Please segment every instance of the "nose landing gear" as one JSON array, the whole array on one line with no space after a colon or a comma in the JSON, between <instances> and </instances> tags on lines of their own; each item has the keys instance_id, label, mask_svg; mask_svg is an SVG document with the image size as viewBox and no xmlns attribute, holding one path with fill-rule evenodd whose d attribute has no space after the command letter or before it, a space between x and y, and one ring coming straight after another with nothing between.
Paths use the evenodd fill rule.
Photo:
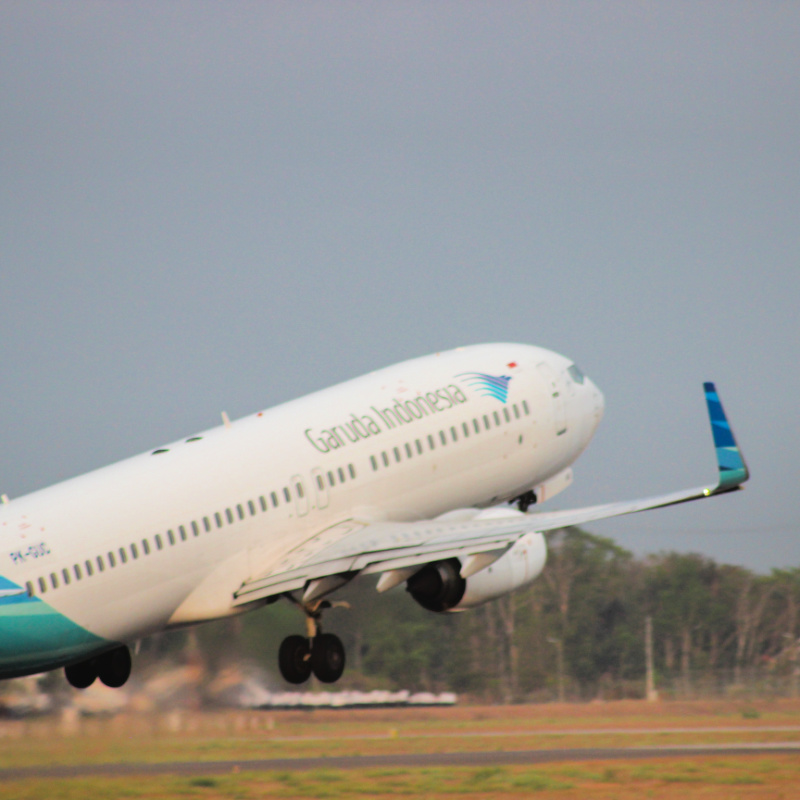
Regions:
<instances>
[{"instance_id":1,"label":"nose landing gear","mask_svg":"<svg viewBox=\"0 0 800 800\"><path fill-rule=\"evenodd\" d=\"M529 507L537 503L537 495L530 489L515 499L518 509L523 513L527 512Z\"/></svg>"},{"instance_id":2,"label":"nose landing gear","mask_svg":"<svg viewBox=\"0 0 800 800\"><path fill-rule=\"evenodd\" d=\"M281 674L286 681L293 684L302 684L313 674L323 683L335 683L343 673L345 665L345 652L342 642L336 635L321 632L321 611L332 606L327 600L308 606L301 606L306 616L307 636L291 635L282 642L279 652L279 666Z\"/></svg>"}]
</instances>

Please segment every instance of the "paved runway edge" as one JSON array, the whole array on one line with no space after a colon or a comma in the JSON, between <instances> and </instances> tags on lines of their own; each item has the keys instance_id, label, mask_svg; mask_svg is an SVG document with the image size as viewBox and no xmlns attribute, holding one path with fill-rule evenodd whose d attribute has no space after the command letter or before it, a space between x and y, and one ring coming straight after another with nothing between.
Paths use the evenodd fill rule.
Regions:
<instances>
[{"instance_id":1,"label":"paved runway edge","mask_svg":"<svg viewBox=\"0 0 800 800\"><path fill-rule=\"evenodd\" d=\"M800 753L800 742L781 743L615 748L581 748L515 751L493 751L355 756L209 761L138 763L126 762L74 765L37 766L0 769L0 782L33 778L70 778L94 776L143 776L174 775L187 776L274 771L304 771L316 769L367 769L391 766L413 768L442 766L465 767L544 764L548 763L677 757L787 754Z\"/></svg>"}]
</instances>

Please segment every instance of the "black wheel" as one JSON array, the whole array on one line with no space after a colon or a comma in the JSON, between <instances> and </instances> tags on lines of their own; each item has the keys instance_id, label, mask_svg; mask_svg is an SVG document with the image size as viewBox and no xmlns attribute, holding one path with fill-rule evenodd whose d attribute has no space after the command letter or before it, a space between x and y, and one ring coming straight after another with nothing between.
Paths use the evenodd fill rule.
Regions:
<instances>
[{"instance_id":1,"label":"black wheel","mask_svg":"<svg viewBox=\"0 0 800 800\"><path fill-rule=\"evenodd\" d=\"M104 654L97 659L97 674L102 683L111 688L118 688L125 684L131 673L132 663L130 653L127 647L124 645Z\"/></svg>"},{"instance_id":2,"label":"black wheel","mask_svg":"<svg viewBox=\"0 0 800 800\"><path fill-rule=\"evenodd\" d=\"M279 652L279 666L281 674L286 681L293 684L299 684L305 682L310 677L311 669L310 649L308 640L304 637L297 635L292 635L283 640Z\"/></svg>"},{"instance_id":3,"label":"black wheel","mask_svg":"<svg viewBox=\"0 0 800 800\"><path fill-rule=\"evenodd\" d=\"M97 677L97 663L95 659L90 659L86 661L71 665L65 668L65 676L70 685L78 689L84 689L92 685Z\"/></svg>"},{"instance_id":4,"label":"black wheel","mask_svg":"<svg viewBox=\"0 0 800 800\"><path fill-rule=\"evenodd\" d=\"M319 634L314 640L311 656L311 667L315 676L322 682L329 683L336 682L343 673L345 665L345 651L341 640L333 634Z\"/></svg>"}]
</instances>

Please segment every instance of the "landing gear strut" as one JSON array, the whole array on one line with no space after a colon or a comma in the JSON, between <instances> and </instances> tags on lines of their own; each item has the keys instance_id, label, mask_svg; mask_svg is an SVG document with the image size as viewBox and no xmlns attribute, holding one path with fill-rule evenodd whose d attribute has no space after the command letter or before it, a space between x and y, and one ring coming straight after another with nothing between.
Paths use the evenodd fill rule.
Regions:
<instances>
[{"instance_id":1,"label":"landing gear strut","mask_svg":"<svg viewBox=\"0 0 800 800\"><path fill-rule=\"evenodd\" d=\"M343 673L345 665L345 651L341 641L336 635L321 632L321 613L323 609L331 607L331 602L323 601L310 606L301 606L306 615L307 636L293 635L283 640L279 652L279 666L281 674L286 681L293 684L302 684L313 674L323 683L335 683Z\"/></svg>"},{"instance_id":2,"label":"landing gear strut","mask_svg":"<svg viewBox=\"0 0 800 800\"><path fill-rule=\"evenodd\" d=\"M123 645L96 657L65 667L65 674L67 681L75 688L84 689L90 687L98 677L107 687L118 688L125 684L131 673L132 662L129 649Z\"/></svg>"}]
</instances>

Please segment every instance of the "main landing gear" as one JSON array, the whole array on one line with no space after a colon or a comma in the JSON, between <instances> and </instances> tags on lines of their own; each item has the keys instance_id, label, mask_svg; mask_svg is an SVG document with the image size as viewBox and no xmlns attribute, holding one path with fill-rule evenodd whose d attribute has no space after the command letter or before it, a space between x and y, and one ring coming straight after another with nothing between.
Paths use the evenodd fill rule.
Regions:
<instances>
[{"instance_id":1,"label":"main landing gear","mask_svg":"<svg viewBox=\"0 0 800 800\"><path fill-rule=\"evenodd\" d=\"M326 600L308 607L302 606L306 616L307 636L291 635L282 642L279 652L279 666L281 674L286 681L293 684L303 684L313 673L318 680L325 683L332 683L337 681L343 673L345 665L345 652L341 640L333 634L321 632L321 610L331 607L331 603Z\"/></svg>"},{"instance_id":2,"label":"main landing gear","mask_svg":"<svg viewBox=\"0 0 800 800\"><path fill-rule=\"evenodd\" d=\"M98 677L107 687L118 688L125 684L131 673L132 662L129 649L123 645L96 657L65 667L65 674L67 681L74 687L80 689L88 688Z\"/></svg>"}]
</instances>

